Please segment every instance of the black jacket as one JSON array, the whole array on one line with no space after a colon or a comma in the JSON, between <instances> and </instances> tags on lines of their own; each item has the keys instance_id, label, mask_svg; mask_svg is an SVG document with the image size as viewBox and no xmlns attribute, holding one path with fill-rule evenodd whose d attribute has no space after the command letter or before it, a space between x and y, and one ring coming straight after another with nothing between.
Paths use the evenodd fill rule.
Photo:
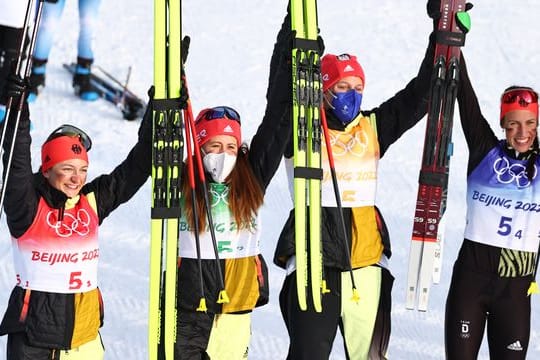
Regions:
<instances>
[{"instance_id":1,"label":"black jacket","mask_svg":"<svg viewBox=\"0 0 540 360\"><path fill-rule=\"evenodd\" d=\"M501 142L497 137L481 111L479 102L468 75L465 60L462 53L460 64L460 78L457 99L459 107L462 128L469 151L467 175L471 174L489 152ZM521 251L517 252L464 239L455 265L456 269L477 271L491 274L509 276L529 276L534 270L534 262L537 255L530 252ZM502 143L502 147L508 157L513 158L526 159L537 162L538 140L535 141L536 150L520 154L517 154L506 145L506 139ZM514 252L509 254L506 252Z\"/></svg>"},{"instance_id":2,"label":"black jacket","mask_svg":"<svg viewBox=\"0 0 540 360\"><path fill-rule=\"evenodd\" d=\"M31 140L29 128L29 113L28 106L25 102L17 134L11 167L6 187L4 210L7 216L7 222L11 235L16 238L24 234L33 223L41 197L52 207L61 212L68 197L62 192L50 186L41 173L32 173L30 148ZM78 321L75 317L75 299L78 294L65 294L36 291L31 291L28 312L25 320L21 322L19 318L23 307L25 289L16 286L11 295L6 313L0 327L0 335L16 332L26 332L33 346L67 349L71 347L74 324ZM114 169L110 174L102 175L82 187L81 194L95 194L99 224L115 209L121 204L129 200L146 181L151 171L151 123L143 121L140 128L138 141L123 162ZM7 135L4 145L4 169L6 169L9 145L13 137L14 111L8 124ZM90 306L95 307L90 312L100 314L102 322L103 313L101 299L97 299Z\"/></svg>"}]
</instances>

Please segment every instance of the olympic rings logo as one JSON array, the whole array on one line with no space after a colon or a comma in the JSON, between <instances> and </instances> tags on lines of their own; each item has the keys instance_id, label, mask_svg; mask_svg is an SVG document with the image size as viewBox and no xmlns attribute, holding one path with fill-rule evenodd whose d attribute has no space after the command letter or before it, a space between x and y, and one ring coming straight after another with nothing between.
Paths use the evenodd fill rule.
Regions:
<instances>
[{"instance_id":1,"label":"olympic rings logo","mask_svg":"<svg viewBox=\"0 0 540 360\"><path fill-rule=\"evenodd\" d=\"M330 134L330 142L334 156L338 157L340 156L344 156L347 154L351 154L359 158L364 156L368 150L369 144L369 138L365 130L361 129L353 134Z\"/></svg>"},{"instance_id":2,"label":"olympic rings logo","mask_svg":"<svg viewBox=\"0 0 540 360\"><path fill-rule=\"evenodd\" d=\"M88 234L90 230L90 217L86 210L82 209L79 209L76 214L76 217L69 213L64 213L64 221L58 221L56 216L57 212L56 210L51 210L47 215L47 223L51 228L55 229L56 234L61 237L69 237L75 234L80 236L84 236Z\"/></svg>"},{"instance_id":3,"label":"olympic rings logo","mask_svg":"<svg viewBox=\"0 0 540 360\"><path fill-rule=\"evenodd\" d=\"M494 172L497 174L497 180L501 183L505 184L509 184L515 182L518 188L524 188L530 186L531 182L528 177L528 174L525 166L521 164L515 163L511 164L507 158L503 157L496 160L493 165ZM536 165L533 166L534 172L532 179L535 179L537 175L537 170Z\"/></svg>"}]
</instances>

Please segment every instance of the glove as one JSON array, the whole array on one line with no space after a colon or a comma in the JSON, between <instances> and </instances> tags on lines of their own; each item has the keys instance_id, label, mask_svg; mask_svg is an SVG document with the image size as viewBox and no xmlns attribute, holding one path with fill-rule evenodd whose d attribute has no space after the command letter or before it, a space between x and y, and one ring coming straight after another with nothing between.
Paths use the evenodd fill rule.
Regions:
<instances>
[{"instance_id":1,"label":"glove","mask_svg":"<svg viewBox=\"0 0 540 360\"><path fill-rule=\"evenodd\" d=\"M188 53L190 44L190 37L185 35L181 42L181 50L182 64L185 64L187 60Z\"/></svg>"},{"instance_id":2,"label":"glove","mask_svg":"<svg viewBox=\"0 0 540 360\"><path fill-rule=\"evenodd\" d=\"M143 116L138 132L138 137L146 142L152 142L153 120L153 102L155 91L154 86L151 86L148 91L148 95L149 99L146 110Z\"/></svg>"},{"instance_id":3,"label":"glove","mask_svg":"<svg viewBox=\"0 0 540 360\"><path fill-rule=\"evenodd\" d=\"M441 16L441 12L440 10L441 4L441 0L428 0L426 7L427 13L429 17L433 19L433 25L435 30L437 30L439 20ZM460 12L456 13L456 17L458 25L463 32L466 33L470 30L470 19L468 15L463 15L474 7L472 3L466 3L464 12Z\"/></svg>"},{"instance_id":4,"label":"glove","mask_svg":"<svg viewBox=\"0 0 540 360\"><path fill-rule=\"evenodd\" d=\"M12 73L7 77L5 85L4 92L7 97L11 97L14 101L18 102L24 96L26 97L29 84L28 80L21 78L18 74Z\"/></svg>"},{"instance_id":5,"label":"glove","mask_svg":"<svg viewBox=\"0 0 540 360\"><path fill-rule=\"evenodd\" d=\"M428 16L434 20L434 28L438 27L437 26L438 21L441 15L440 8L441 4L441 0L428 0L426 7L427 12Z\"/></svg>"}]
</instances>

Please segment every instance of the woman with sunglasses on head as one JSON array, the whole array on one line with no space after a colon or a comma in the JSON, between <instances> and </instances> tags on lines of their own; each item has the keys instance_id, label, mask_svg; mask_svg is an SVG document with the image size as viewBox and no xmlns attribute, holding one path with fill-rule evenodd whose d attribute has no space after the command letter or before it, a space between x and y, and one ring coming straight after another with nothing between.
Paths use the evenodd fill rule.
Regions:
<instances>
[{"instance_id":1,"label":"woman with sunglasses on head","mask_svg":"<svg viewBox=\"0 0 540 360\"><path fill-rule=\"evenodd\" d=\"M251 313L253 309L267 303L269 294L267 267L260 250L259 243L262 233L258 212L263 203L264 192L280 164L281 156L277 156L288 140L277 136L266 127L260 127L251 142L249 150L247 144L242 142L240 116L233 108L223 106L201 110L195 121L195 135L199 146L205 173L207 190L201 181L197 181L194 200L186 166L183 171L182 187L184 195L180 223L179 267L177 307L178 311L175 359L247 359L251 333ZM204 192L208 190L212 224L215 235L215 243L209 228L209 221L206 213ZM219 268L216 264L215 246L218 252Z\"/></svg>"},{"instance_id":2,"label":"woman with sunglasses on head","mask_svg":"<svg viewBox=\"0 0 540 360\"><path fill-rule=\"evenodd\" d=\"M507 88L501 96L500 113L500 125L505 133L505 139L499 140L482 114L462 56L458 97L460 116L463 130L469 149L467 188L467 210L464 240L455 263L446 305L445 334L446 355L448 359L464 360L477 358L486 326L489 349L491 359L525 359L529 340L531 307L529 289L533 290L535 269L538 265L538 256L540 225L540 178L538 174L540 163L537 132L538 122L538 94L530 87L514 86Z\"/></svg>"},{"instance_id":3,"label":"woman with sunglasses on head","mask_svg":"<svg viewBox=\"0 0 540 360\"><path fill-rule=\"evenodd\" d=\"M98 228L107 216L120 205L129 200L146 181L151 170L151 121L145 118L139 130L138 140L124 161L109 174L104 174L87 183L87 172L89 165L90 138L82 130L70 125L64 125L53 131L41 147L41 165L37 173L32 172L30 146L31 142L28 104L25 100L18 126L9 176L4 183L6 187L4 207L13 248L16 283L10 297L6 312L0 325L0 335L8 335L7 360L84 359L103 359L104 351L99 331L103 323L103 306L97 274L99 254ZM21 96L26 93L26 82L14 75L8 78L6 93L18 103ZM7 124L3 159L6 172L17 114L13 111Z\"/></svg>"}]
</instances>

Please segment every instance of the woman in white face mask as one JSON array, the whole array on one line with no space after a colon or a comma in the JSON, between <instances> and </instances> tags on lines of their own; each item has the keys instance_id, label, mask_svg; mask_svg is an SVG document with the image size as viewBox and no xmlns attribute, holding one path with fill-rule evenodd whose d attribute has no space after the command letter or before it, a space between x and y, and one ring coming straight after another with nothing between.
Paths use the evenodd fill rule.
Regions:
<instances>
[{"instance_id":1,"label":"woman in white face mask","mask_svg":"<svg viewBox=\"0 0 540 360\"><path fill-rule=\"evenodd\" d=\"M240 117L234 109L224 106L201 110L195 122L195 135L200 148L206 179L206 187L201 183L196 184L194 192L187 176L189 169L184 169L182 188L184 201L180 225L177 340L175 350L175 359L207 358L216 359L242 359L247 357L251 332L251 310L268 302L268 281L266 264L260 253L259 242L261 230L257 212L263 202L264 190L278 167L281 156L268 156L268 153L278 153L272 146L283 146L287 139L276 139L271 146L264 146L262 141L252 140L250 152L247 145L242 143ZM215 236L213 241L205 205L205 193L208 188L212 224ZM217 250L221 269L217 269L214 245ZM264 137L259 131L253 139Z\"/></svg>"}]
</instances>

